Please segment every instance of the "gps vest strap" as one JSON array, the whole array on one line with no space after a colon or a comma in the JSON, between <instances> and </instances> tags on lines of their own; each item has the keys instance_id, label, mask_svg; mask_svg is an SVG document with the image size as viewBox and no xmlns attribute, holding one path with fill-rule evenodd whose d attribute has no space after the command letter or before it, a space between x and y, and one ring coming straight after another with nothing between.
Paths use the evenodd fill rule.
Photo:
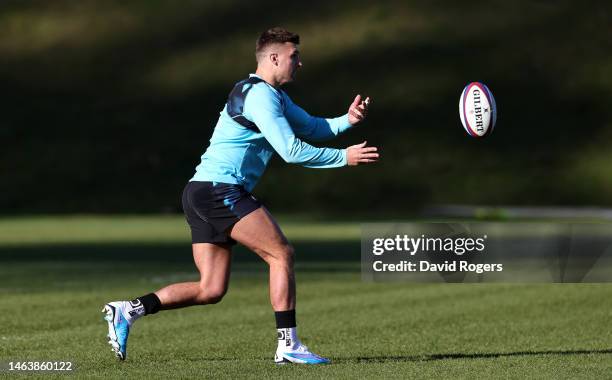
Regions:
<instances>
[{"instance_id":1,"label":"gps vest strap","mask_svg":"<svg viewBox=\"0 0 612 380\"><path fill-rule=\"evenodd\" d=\"M243 116L244 104L246 96L254 84L256 84L263 81L263 79L256 77L248 77L250 78L238 82L228 96L227 105L227 111L230 117L235 121L246 128L258 133L261 133L257 125ZM249 84L246 87L245 84Z\"/></svg>"}]
</instances>

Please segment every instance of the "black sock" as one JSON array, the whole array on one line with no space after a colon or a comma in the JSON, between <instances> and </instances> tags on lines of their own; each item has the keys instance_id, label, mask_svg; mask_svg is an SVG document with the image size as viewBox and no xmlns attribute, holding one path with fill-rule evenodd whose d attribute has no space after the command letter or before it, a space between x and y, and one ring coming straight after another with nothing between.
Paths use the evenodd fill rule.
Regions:
<instances>
[{"instance_id":1,"label":"black sock","mask_svg":"<svg viewBox=\"0 0 612 380\"><path fill-rule=\"evenodd\" d=\"M134 303L141 302L145 310L145 315L157 313L161 307L161 302L155 293L152 293L139 297L132 302Z\"/></svg>"},{"instance_id":2,"label":"black sock","mask_svg":"<svg viewBox=\"0 0 612 380\"><path fill-rule=\"evenodd\" d=\"M296 319L295 310L289 310L287 311L275 312L276 325L277 329L284 328L291 328L296 327Z\"/></svg>"}]
</instances>

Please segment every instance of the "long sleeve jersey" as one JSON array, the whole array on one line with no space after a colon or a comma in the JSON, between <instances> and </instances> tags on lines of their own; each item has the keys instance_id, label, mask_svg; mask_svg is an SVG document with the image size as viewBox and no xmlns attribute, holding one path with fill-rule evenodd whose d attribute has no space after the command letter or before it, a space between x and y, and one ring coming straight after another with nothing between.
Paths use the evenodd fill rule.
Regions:
<instances>
[{"instance_id":1,"label":"long sleeve jersey","mask_svg":"<svg viewBox=\"0 0 612 380\"><path fill-rule=\"evenodd\" d=\"M196 168L196 172L191 181L208 181L243 185L249 193L254 188L275 152L279 154L286 162L299 164L311 168L332 168L346 166L346 149L320 148L310 145L302 140L323 141L334 137L351 127L347 114L337 118L327 119L312 116L294 103L284 91L276 89L254 74L250 74L249 79L238 83L221 112L208 147L201 158L201 162Z\"/></svg>"}]
</instances>

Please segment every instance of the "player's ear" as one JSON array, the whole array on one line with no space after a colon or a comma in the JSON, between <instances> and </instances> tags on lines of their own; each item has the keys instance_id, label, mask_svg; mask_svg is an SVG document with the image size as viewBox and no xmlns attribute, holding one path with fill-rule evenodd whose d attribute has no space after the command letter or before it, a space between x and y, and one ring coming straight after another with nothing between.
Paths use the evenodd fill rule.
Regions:
<instances>
[{"instance_id":1,"label":"player's ear","mask_svg":"<svg viewBox=\"0 0 612 380\"><path fill-rule=\"evenodd\" d=\"M278 54L276 53L272 53L268 55L271 62L274 66L277 66L278 64Z\"/></svg>"}]
</instances>

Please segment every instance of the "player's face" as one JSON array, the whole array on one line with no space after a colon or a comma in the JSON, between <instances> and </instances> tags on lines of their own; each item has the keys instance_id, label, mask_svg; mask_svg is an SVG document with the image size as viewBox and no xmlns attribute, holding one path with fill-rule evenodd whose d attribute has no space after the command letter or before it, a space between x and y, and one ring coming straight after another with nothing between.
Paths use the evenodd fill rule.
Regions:
<instances>
[{"instance_id":1,"label":"player's face","mask_svg":"<svg viewBox=\"0 0 612 380\"><path fill-rule=\"evenodd\" d=\"M298 68L302 66L299 51L294 43L287 42L279 46L278 53L278 79L281 84L287 83L293 81Z\"/></svg>"}]
</instances>

